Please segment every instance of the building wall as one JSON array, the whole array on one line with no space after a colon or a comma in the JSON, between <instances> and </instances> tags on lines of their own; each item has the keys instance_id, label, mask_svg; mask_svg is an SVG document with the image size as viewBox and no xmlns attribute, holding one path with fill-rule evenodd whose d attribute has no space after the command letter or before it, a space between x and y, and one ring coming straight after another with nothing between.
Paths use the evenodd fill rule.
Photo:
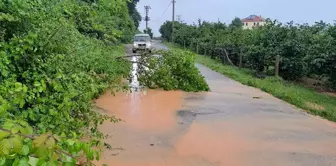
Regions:
<instances>
[{"instance_id":1,"label":"building wall","mask_svg":"<svg viewBox=\"0 0 336 166\"><path fill-rule=\"evenodd\" d=\"M252 29L254 27L261 26L265 25L265 22L243 22L243 29Z\"/></svg>"}]
</instances>

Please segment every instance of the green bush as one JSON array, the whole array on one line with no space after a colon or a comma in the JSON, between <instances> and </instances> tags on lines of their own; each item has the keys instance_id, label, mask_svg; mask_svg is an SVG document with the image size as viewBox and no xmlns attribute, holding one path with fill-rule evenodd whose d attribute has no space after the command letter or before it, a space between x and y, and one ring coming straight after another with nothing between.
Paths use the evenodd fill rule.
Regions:
<instances>
[{"instance_id":1,"label":"green bush","mask_svg":"<svg viewBox=\"0 0 336 166\"><path fill-rule=\"evenodd\" d=\"M119 121L115 118L100 114L92 109L92 99L96 98L108 88L115 88L120 86L120 80L129 74L130 64L116 61L115 57L124 55L124 49L116 44L130 39L135 31L134 23L129 14L128 6L126 1L120 1L98 0L94 1L74 0L51 0L47 1L33 0L0 0L0 7L0 129L0 165L60 165L75 165L83 158L86 165L90 165L90 160L99 159L101 147L105 144L102 141L103 135L96 128L105 120ZM80 140L84 137L89 139Z\"/></svg>"},{"instance_id":2,"label":"green bush","mask_svg":"<svg viewBox=\"0 0 336 166\"><path fill-rule=\"evenodd\" d=\"M189 51L175 50L168 51L161 51L157 53L162 56L151 56L142 58L140 61L143 65L139 72L139 81L145 86L151 88L162 88L165 90L180 90L196 92L201 91L208 91L209 88L206 82L195 65L195 54Z\"/></svg>"}]
</instances>

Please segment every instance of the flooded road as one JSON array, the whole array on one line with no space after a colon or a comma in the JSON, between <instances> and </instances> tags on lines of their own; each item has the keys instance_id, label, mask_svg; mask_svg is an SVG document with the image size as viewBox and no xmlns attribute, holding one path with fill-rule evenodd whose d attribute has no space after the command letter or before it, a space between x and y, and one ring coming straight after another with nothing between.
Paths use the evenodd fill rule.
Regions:
<instances>
[{"instance_id":1,"label":"flooded road","mask_svg":"<svg viewBox=\"0 0 336 166\"><path fill-rule=\"evenodd\" d=\"M191 93L176 91L167 92L158 90L150 90L145 92L119 93L114 96L107 93L96 101L97 105L111 115L115 115L124 121L114 124L108 122L101 126L101 131L109 135L105 141L112 145L113 150L105 150L100 161L95 164L99 165L104 164L120 166L336 166L336 127L333 123L308 115L288 104L275 98L268 94L254 88L248 87L219 74L201 65L197 66L205 77L211 89L211 92Z\"/></svg>"}]
</instances>

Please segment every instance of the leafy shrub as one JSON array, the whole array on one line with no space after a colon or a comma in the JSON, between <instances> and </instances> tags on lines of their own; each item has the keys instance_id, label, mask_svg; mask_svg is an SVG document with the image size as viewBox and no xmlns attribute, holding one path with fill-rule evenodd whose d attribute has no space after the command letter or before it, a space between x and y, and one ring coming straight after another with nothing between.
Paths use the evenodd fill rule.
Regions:
<instances>
[{"instance_id":1,"label":"leafy shrub","mask_svg":"<svg viewBox=\"0 0 336 166\"><path fill-rule=\"evenodd\" d=\"M99 159L100 147L104 145L102 141L103 135L98 131L97 126L106 120L119 121L115 118L100 114L92 109L92 99L96 98L108 88L114 88L120 86L120 79L129 75L130 64L116 61L115 57L124 55L124 48L113 44L129 40L129 34L133 34L135 30L134 21L130 18L126 0L112 2L108 0L87 1L77 0L66 0L62 1L54 0L45 1L35 0L12 0L10 1L0 1L0 123L0 165L47 165L76 165L82 157L86 164L90 165L90 160ZM84 136L86 141L81 140Z\"/></svg>"},{"instance_id":2,"label":"leafy shrub","mask_svg":"<svg viewBox=\"0 0 336 166\"><path fill-rule=\"evenodd\" d=\"M162 88L166 90L175 90L180 89L180 90L197 92L200 91L208 91L209 88L206 82L195 65L195 56L192 52L188 51L174 50L168 51L160 51L158 54L162 56L153 56L145 57L140 60L141 64L145 64L140 69L139 81L145 86L152 88Z\"/></svg>"}]
</instances>

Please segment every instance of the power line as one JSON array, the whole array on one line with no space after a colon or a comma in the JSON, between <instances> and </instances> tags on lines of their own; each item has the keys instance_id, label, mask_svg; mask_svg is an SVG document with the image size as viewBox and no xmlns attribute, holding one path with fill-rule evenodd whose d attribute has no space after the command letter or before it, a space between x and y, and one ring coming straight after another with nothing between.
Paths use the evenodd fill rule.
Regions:
<instances>
[{"instance_id":1,"label":"power line","mask_svg":"<svg viewBox=\"0 0 336 166\"><path fill-rule=\"evenodd\" d=\"M171 6L172 2L170 2L167 7L164 11L164 12L160 15L161 16L156 19L152 21L157 21L166 13L170 6Z\"/></svg>"}]
</instances>

